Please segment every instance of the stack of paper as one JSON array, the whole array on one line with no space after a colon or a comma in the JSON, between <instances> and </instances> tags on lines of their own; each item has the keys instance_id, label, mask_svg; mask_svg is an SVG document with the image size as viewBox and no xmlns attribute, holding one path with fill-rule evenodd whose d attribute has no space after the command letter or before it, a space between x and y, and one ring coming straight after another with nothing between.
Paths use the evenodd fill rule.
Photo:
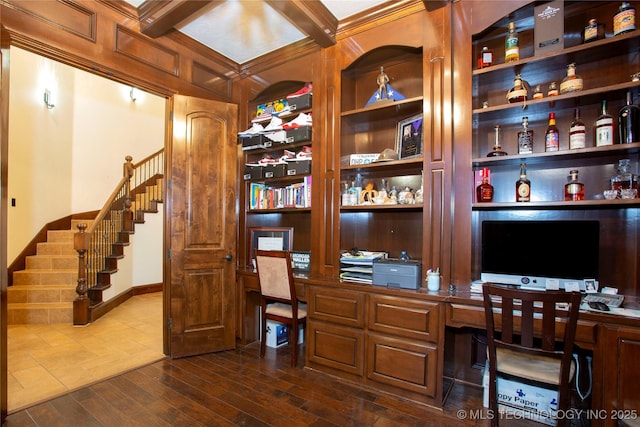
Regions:
<instances>
[{"instance_id":1,"label":"stack of paper","mask_svg":"<svg viewBox=\"0 0 640 427\"><path fill-rule=\"evenodd\" d=\"M387 252L378 252L360 251L355 255L353 255L349 252L342 253L340 261L341 262L340 275L341 279L352 282L371 284L373 276L373 261L380 259L387 258Z\"/></svg>"}]
</instances>

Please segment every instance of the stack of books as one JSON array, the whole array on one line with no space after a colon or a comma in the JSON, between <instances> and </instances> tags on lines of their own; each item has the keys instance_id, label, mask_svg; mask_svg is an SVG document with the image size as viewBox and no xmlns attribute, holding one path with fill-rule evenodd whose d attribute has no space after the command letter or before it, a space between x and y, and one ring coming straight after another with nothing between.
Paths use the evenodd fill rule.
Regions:
<instances>
[{"instance_id":1,"label":"stack of books","mask_svg":"<svg viewBox=\"0 0 640 427\"><path fill-rule=\"evenodd\" d=\"M387 258L388 253L384 252L357 251L358 253L354 255L350 252L346 252L341 255L340 261L341 265L340 270L340 278L343 280L357 283L372 284L373 274L373 262L379 259Z\"/></svg>"}]
</instances>

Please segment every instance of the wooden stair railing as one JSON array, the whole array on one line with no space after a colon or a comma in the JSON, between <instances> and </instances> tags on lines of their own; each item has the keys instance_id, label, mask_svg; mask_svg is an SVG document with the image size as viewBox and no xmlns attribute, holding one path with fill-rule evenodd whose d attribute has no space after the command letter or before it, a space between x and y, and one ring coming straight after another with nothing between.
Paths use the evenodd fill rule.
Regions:
<instances>
[{"instance_id":1,"label":"wooden stair railing","mask_svg":"<svg viewBox=\"0 0 640 427\"><path fill-rule=\"evenodd\" d=\"M134 224L144 222L144 212L157 212L157 203L163 202L163 192L155 183L164 175L164 148L133 165L131 156L126 156L123 168L123 177L91 224L82 223L77 226L78 231L74 236L74 248L78 253L78 280L76 288L77 297L73 305L73 325L85 325L96 320L94 314L103 302L102 292L111 286L111 274L117 272L117 260L124 257L124 246L129 245L129 236L135 232Z\"/></svg>"}]
</instances>

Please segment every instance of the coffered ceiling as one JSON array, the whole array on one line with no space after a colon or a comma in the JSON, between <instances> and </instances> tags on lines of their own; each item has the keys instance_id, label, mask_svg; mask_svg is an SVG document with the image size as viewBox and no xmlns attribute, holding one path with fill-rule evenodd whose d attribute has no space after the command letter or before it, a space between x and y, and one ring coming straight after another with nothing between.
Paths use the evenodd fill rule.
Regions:
<instances>
[{"instance_id":1,"label":"coffered ceiling","mask_svg":"<svg viewBox=\"0 0 640 427\"><path fill-rule=\"evenodd\" d=\"M178 31L238 64L242 64L266 54L297 42L309 39L322 47L327 47L336 43L335 37L341 23L355 16L372 11L393 7L408 0L209 0L124 0L137 9L141 32L151 37L158 37L173 31Z\"/></svg>"}]
</instances>

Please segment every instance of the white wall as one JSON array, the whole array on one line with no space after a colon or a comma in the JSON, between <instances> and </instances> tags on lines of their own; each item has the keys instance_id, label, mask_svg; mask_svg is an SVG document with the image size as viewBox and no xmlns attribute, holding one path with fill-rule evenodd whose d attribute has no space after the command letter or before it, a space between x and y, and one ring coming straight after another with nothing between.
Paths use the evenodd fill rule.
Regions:
<instances>
[{"instance_id":1,"label":"white wall","mask_svg":"<svg viewBox=\"0 0 640 427\"><path fill-rule=\"evenodd\" d=\"M12 262L45 224L75 213L99 210L122 177L122 167L126 155L132 155L134 163L164 147L165 99L142 91L134 103L129 97L130 87L54 61L11 46L10 65L10 84L8 198L16 200L16 206L8 209L8 263ZM116 295L131 286L162 282L162 211L143 225L136 225L136 231L131 240L136 242L136 248L129 247L126 260L120 260L118 276L106 299ZM49 109L45 106L43 98L45 87L51 91L55 108ZM151 232L142 229L157 228Z\"/></svg>"}]
</instances>

